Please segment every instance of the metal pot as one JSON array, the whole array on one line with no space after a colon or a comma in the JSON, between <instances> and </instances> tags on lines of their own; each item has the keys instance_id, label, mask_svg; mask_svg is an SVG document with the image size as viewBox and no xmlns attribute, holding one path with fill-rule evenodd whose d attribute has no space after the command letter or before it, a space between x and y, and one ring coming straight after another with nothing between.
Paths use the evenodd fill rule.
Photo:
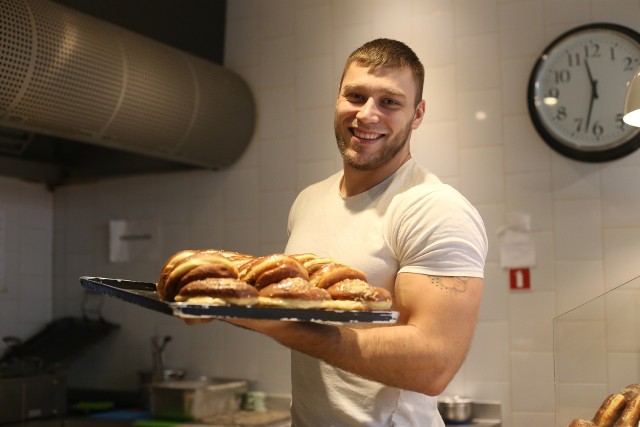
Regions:
<instances>
[{"instance_id":1,"label":"metal pot","mask_svg":"<svg viewBox=\"0 0 640 427\"><path fill-rule=\"evenodd\" d=\"M460 424L469 422L472 418L472 408L473 404L471 399L459 396L443 396L439 398L438 405L438 409L445 422L450 423L458 423Z\"/></svg>"}]
</instances>

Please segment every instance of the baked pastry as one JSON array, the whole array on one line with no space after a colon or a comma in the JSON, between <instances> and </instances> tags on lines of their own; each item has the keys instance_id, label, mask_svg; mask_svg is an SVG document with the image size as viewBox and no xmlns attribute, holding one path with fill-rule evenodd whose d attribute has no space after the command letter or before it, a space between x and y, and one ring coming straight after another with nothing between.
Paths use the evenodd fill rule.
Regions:
<instances>
[{"instance_id":1,"label":"baked pastry","mask_svg":"<svg viewBox=\"0 0 640 427\"><path fill-rule=\"evenodd\" d=\"M363 304L368 310L387 310L391 307L392 301L390 292L382 288L375 287L360 279L347 279L330 286L327 290L333 301L348 302L358 302ZM344 302L343 304L335 304L336 307L341 307L346 310Z\"/></svg>"},{"instance_id":2,"label":"baked pastry","mask_svg":"<svg viewBox=\"0 0 640 427\"><path fill-rule=\"evenodd\" d=\"M207 278L238 278L238 270L234 263L221 255L213 251L195 251L195 253L176 256L177 260L168 264L166 272L164 268L157 286L158 296L163 300L172 302L183 286L192 281Z\"/></svg>"},{"instance_id":3,"label":"baked pastry","mask_svg":"<svg viewBox=\"0 0 640 427\"><path fill-rule=\"evenodd\" d=\"M596 425L591 421L583 419L573 419L568 426L569 427L595 427Z\"/></svg>"},{"instance_id":4,"label":"baked pastry","mask_svg":"<svg viewBox=\"0 0 640 427\"><path fill-rule=\"evenodd\" d=\"M301 309L321 309L326 302L331 300L329 293L323 289L311 286L307 280L299 277L288 278L276 283L268 285L259 291L260 300L259 303L262 306L270 306Z\"/></svg>"},{"instance_id":5,"label":"baked pastry","mask_svg":"<svg viewBox=\"0 0 640 427\"><path fill-rule=\"evenodd\" d=\"M315 260L319 258L318 256L312 253L304 253L300 254L295 254L289 255L292 257L296 259L301 263L303 264L303 266L307 263L313 260Z\"/></svg>"},{"instance_id":6,"label":"baked pastry","mask_svg":"<svg viewBox=\"0 0 640 427\"><path fill-rule=\"evenodd\" d=\"M175 297L175 300L179 302L187 302L200 304L219 305L230 305L251 306L257 304L259 300L258 290L244 282L234 278L207 278L189 282L183 286Z\"/></svg>"},{"instance_id":7,"label":"baked pastry","mask_svg":"<svg viewBox=\"0 0 640 427\"><path fill-rule=\"evenodd\" d=\"M366 277L363 272L355 268L336 262L332 262L322 265L311 273L309 281L314 286L326 289L337 283L347 279L358 279L366 282Z\"/></svg>"},{"instance_id":8,"label":"baked pastry","mask_svg":"<svg viewBox=\"0 0 640 427\"><path fill-rule=\"evenodd\" d=\"M615 422L614 427L637 427L640 420L640 396L636 395L632 400L628 401L619 419Z\"/></svg>"},{"instance_id":9,"label":"baked pastry","mask_svg":"<svg viewBox=\"0 0 640 427\"><path fill-rule=\"evenodd\" d=\"M239 279L244 281L260 289L274 283L277 283L284 279L298 277L308 280L309 276L303 265L296 259L290 256L283 254L274 254L266 256L254 258L241 266L239 272Z\"/></svg>"},{"instance_id":10,"label":"baked pastry","mask_svg":"<svg viewBox=\"0 0 640 427\"><path fill-rule=\"evenodd\" d=\"M312 257L314 258L306 257L308 258L303 258L302 262L310 277L320 268L328 264L334 263L338 263L338 261L332 258L322 257Z\"/></svg>"},{"instance_id":11,"label":"baked pastry","mask_svg":"<svg viewBox=\"0 0 640 427\"><path fill-rule=\"evenodd\" d=\"M612 427L621 415L627 403L627 401L624 395L616 393L608 396L602 403L595 415L592 421L597 427Z\"/></svg>"},{"instance_id":12,"label":"baked pastry","mask_svg":"<svg viewBox=\"0 0 640 427\"><path fill-rule=\"evenodd\" d=\"M640 384L631 384L624 387L617 393L624 395L626 399L630 402L632 400L637 396L640 394Z\"/></svg>"},{"instance_id":13,"label":"baked pastry","mask_svg":"<svg viewBox=\"0 0 640 427\"><path fill-rule=\"evenodd\" d=\"M183 250L176 253L169 258L161 269L161 273L159 279L157 283L157 292L161 299L165 299L164 296L164 288L166 280L170 273L173 269L176 264L186 258L198 252L194 250Z\"/></svg>"}]
</instances>

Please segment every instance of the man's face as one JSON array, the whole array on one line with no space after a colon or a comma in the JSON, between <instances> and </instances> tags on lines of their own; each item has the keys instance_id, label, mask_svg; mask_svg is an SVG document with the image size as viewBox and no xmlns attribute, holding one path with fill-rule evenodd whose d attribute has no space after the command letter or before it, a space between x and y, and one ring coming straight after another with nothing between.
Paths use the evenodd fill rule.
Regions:
<instances>
[{"instance_id":1,"label":"man's face","mask_svg":"<svg viewBox=\"0 0 640 427\"><path fill-rule=\"evenodd\" d=\"M412 131L418 127L424 115L424 100L416 108L414 103L417 87L410 69L381 69L373 71L355 64L351 64L344 75L336 105L334 125L337 145L347 166L362 170L371 170L382 166L398 156L406 157L409 152L408 142Z\"/></svg>"}]
</instances>

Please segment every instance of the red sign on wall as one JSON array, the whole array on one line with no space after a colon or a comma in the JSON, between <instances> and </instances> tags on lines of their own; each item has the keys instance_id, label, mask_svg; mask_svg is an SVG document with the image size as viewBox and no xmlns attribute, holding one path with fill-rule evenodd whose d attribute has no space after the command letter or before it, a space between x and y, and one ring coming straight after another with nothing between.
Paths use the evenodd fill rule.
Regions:
<instances>
[{"instance_id":1,"label":"red sign on wall","mask_svg":"<svg viewBox=\"0 0 640 427\"><path fill-rule=\"evenodd\" d=\"M514 269L509 269L510 289L515 290L526 290L530 289L530 268L518 268Z\"/></svg>"}]
</instances>

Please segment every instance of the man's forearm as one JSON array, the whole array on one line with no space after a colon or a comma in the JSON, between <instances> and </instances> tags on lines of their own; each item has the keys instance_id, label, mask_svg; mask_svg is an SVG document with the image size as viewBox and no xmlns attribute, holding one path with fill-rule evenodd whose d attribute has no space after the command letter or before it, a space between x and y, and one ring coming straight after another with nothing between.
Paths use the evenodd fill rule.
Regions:
<instances>
[{"instance_id":1,"label":"man's forearm","mask_svg":"<svg viewBox=\"0 0 640 427\"><path fill-rule=\"evenodd\" d=\"M266 334L282 344L295 350L324 361L339 368L387 385L433 395L438 394L450 379L443 362L437 362L445 358L437 353L437 349L427 345L424 335L416 328L406 325L400 326L368 328L362 329L322 324L279 321L236 320L232 323Z\"/></svg>"}]
</instances>

